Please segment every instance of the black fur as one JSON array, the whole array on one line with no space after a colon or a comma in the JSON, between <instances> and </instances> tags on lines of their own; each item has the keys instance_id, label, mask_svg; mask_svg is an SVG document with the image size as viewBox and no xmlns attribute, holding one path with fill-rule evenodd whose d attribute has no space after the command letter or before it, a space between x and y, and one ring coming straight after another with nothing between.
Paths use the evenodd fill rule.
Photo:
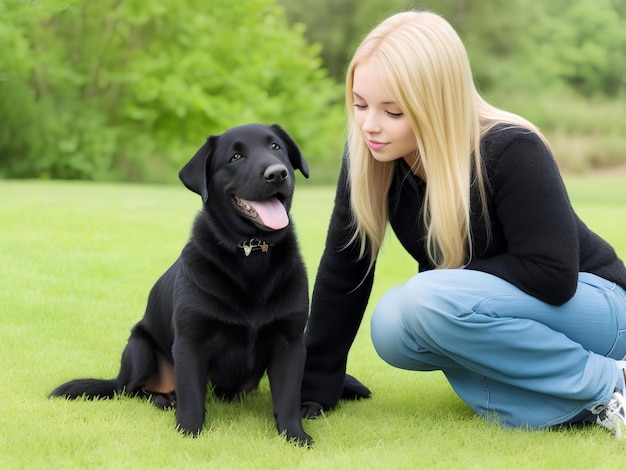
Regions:
<instances>
[{"instance_id":1,"label":"black fur","mask_svg":"<svg viewBox=\"0 0 626 470\"><path fill-rule=\"evenodd\" d=\"M295 181L294 169L298 169L308 178L308 167L293 139L278 125L251 124L233 128L218 136L211 136L179 173L182 182L191 190L202 196L203 208L196 217L190 238L180 256L156 283L150 292L144 317L135 325L122 355L118 377L110 380L78 379L59 386L50 395L72 399L84 396L90 398L109 398L117 394L148 395L158 407L176 406L176 423L184 434L196 435L203 429L207 384L211 385L217 395L229 399L255 389L264 373L268 373L278 431L301 444L310 445L312 441L302 428L300 414L300 389L305 357L303 334L308 312L308 282L291 222L285 228L269 228L254 217L242 213L235 205L233 194L250 202L276 197L289 212Z\"/></svg>"}]
</instances>

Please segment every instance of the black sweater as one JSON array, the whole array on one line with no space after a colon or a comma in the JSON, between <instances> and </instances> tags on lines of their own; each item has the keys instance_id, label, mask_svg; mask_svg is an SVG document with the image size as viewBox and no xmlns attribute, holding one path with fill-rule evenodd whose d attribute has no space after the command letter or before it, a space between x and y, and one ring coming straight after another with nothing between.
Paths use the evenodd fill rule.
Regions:
<instances>
[{"instance_id":1,"label":"black sweater","mask_svg":"<svg viewBox=\"0 0 626 470\"><path fill-rule=\"evenodd\" d=\"M499 126L482 138L481 150L489 183L487 202L491 226L490 237L481 214L481 203L477 189L473 186L471 196L472 258L465 268L493 274L511 283L530 295L554 305L563 304L575 294L579 272L593 273L626 288L626 268L611 246L587 227L574 212L553 156L538 136L524 129ZM306 332L307 361L302 390L302 400L320 403L326 408L335 407L343 389L347 356L360 324L369 299L375 270L366 275L370 257L359 260L357 243L343 249L352 235L349 188L347 177L347 157L345 153L325 247L313 290L311 312ZM425 229L421 215L426 183L414 175L403 159L395 161L395 172L389 194L389 214L390 224L406 251L418 262L420 271L434 269L425 250Z\"/></svg>"}]
</instances>

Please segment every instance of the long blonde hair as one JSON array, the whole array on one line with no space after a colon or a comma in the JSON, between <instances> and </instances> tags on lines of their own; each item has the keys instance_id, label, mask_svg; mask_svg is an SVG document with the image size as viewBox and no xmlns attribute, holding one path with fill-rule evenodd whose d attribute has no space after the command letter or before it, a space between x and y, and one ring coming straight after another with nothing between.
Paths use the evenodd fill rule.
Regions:
<instances>
[{"instance_id":1,"label":"long blonde hair","mask_svg":"<svg viewBox=\"0 0 626 470\"><path fill-rule=\"evenodd\" d=\"M486 207L486 183L481 162L480 137L500 122L526 128L544 138L532 123L514 114L503 111L487 103L476 90L466 49L458 35L447 21L434 13L409 11L391 16L372 31L357 49L347 70L346 85L346 103L348 119L349 182L351 189L351 206L355 231L351 242L360 242L360 258L369 253L371 269L382 244L388 221L388 195L395 163L381 162L374 159L354 118L353 80L355 67L366 62L372 66L386 84L394 99L410 122L416 141L416 157L413 171L421 171L427 179L423 216L427 232L426 244L429 258L437 268L460 268L471 258L470 189L472 184L477 184L482 201L483 215L489 225Z\"/></svg>"}]
</instances>

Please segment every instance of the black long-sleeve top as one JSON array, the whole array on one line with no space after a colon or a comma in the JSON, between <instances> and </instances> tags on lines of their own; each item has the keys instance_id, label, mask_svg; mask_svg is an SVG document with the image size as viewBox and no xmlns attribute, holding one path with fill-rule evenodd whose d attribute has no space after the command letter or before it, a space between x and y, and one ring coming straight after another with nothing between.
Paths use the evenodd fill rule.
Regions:
<instances>
[{"instance_id":1,"label":"black long-sleeve top","mask_svg":"<svg viewBox=\"0 0 626 470\"><path fill-rule=\"evenodd\" d=\"M549 149L537 135L527 130L508 126L498 126L486 134L480 143L488 182L487 201L490 223L490 234L482 217L482 206L477 187L471 188L471 204L472 258L464 268L493 274L511 283L530 295L554 305L563 304L575 294L579 272L593 273L626 288L626 268L610 245L586 226L574 212L555 161ZM369 256L358 260L359 247L357 243L345 248L352 235L347 159L345 153L325 246L313 290L311 312L306 332L307 360L302 389L302 400L320 403L326 409L334 407L340 398L345 376L347 356L363 317L369 298L374 277L374 267L368 274ZM403 158L394 161L395 169L388 200L390 224L402 245L419 264L419 272L435 268L426 253L425 234L422 213L426 183L413 174Z\"/></svg>"}]
</instances>

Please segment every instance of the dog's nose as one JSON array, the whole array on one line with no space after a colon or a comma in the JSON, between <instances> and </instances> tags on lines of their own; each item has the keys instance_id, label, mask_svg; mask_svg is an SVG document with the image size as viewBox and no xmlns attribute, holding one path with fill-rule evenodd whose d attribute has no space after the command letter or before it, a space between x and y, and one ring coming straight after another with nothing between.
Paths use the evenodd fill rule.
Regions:
<instances>
[{"instance_id":1,"label":"dog's nose","mask_svg":"<svg viewBox=\"0 0 626 470\"><path fill-rule=\"evenodd\" d=\"M285 180L288 176L288 170L284 165L280 164L274 164L267 167L264 173L264 179L269 183L280 182Z\"/></svg>"}]
</instances>

